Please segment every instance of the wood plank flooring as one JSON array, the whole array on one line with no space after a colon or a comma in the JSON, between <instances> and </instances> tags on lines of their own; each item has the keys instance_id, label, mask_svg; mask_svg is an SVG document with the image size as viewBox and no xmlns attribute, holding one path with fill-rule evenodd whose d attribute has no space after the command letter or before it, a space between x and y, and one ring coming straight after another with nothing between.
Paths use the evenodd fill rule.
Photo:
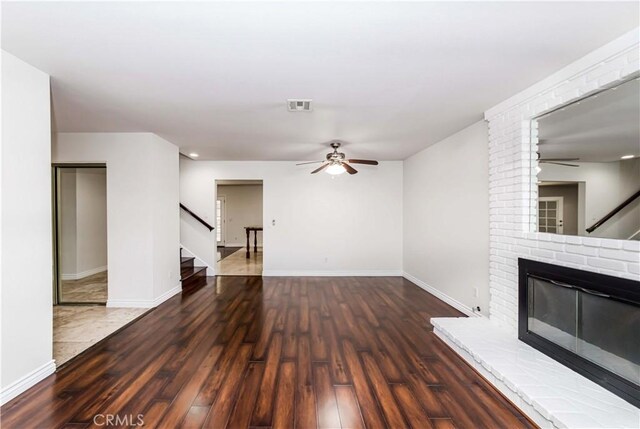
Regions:
<instances>
[{"instance_id":1,"label":"wood plank flooring","mask_svg":"<svg viewBox=\"0 0 640 429\"><path fill-rule=\"evenodd\" d=\"M205 287L174 297L133 324L91 349L27 392L2 407L0 417L3 428L97 428L110 414L120 418L112 426L134 426L140 413L145 427L174 428L437 428L529 428L535 426L432 334L428 319L434 316L460 316L456 310L402 278L288 278L222 277L209 279Z\"/></svg>"}]
</instances>

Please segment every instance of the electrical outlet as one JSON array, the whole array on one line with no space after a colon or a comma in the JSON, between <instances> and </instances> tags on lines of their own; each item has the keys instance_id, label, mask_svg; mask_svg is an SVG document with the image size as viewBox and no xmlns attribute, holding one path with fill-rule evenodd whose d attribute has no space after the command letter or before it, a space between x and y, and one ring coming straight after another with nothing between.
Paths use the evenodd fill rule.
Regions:
<instances>
[{"instance_id":1,"label":"electrical outlet","mask_svg":"<svg viewBox=\"0 0 640 429\"><path fill-rule=\"evenodd\" d=\"M475 287L474 290L474 297L478 298L477 297L479 296L479 292L477 287Z\"/></svg>"}]
</instances>

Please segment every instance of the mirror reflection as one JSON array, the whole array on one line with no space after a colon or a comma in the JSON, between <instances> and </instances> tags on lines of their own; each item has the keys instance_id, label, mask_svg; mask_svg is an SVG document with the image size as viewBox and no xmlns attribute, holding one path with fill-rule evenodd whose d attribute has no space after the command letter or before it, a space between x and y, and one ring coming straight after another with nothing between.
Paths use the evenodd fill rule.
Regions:
<instances>
[{"instance_id":1,"label":"mirror reflection","mask_svg":"<svg viewBox=\"0 0 640 429\"><path fill-rule=\"evenodd\" d=\"M536 119L537 125L538 161L533 163L538 180L537 223L539 232L631 240L640 240L640 83L637 78L596 94Z\"/></svg>"},{"instance_id":2,"label":"mirror reflection","mask_svg":"<svg viewBox=\"0 0 640 429\"><path fill-rule=\"evenodd\" d=\"M57 304L84 303L104 304L107 300L107 285L108 281L107 264L107 232L106 167L63 167L56 167L57 247L57 263L58 283Z\"/></svg>"}]
</instances>

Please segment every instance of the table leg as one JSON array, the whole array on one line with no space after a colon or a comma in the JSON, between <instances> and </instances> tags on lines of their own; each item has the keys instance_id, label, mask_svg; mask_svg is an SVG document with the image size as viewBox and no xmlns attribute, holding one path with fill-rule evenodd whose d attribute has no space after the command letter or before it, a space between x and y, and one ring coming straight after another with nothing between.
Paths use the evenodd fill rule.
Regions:
<instances>
[{"instance_id":1,"label":"table leg","mask_svg":"<svg viewBox=\"0 0 640 429\"><path fill-rule=\"evenodd\" d=\"M250 230L248 229L246 229L246 258L250 258Z\"/></svg>"},{"instance_id":2,"label":"table leg","mask_svg":"<svg viewBox=\"0 0 640 429\"><path fill-rule=\"evenodd\" d=\"M257 232L259 231L255 230L254 231L254 253L257 253Z\"/></svg>"}]
</instances>

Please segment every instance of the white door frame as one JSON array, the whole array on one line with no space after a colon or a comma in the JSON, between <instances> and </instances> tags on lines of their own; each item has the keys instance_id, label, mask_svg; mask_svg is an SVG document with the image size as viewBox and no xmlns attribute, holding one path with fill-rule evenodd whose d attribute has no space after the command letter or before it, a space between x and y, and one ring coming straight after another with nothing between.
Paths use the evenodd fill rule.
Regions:
<instances>
[{"instance_id":1,"label":"white door frame","mask_svg":"<svg viewBox=\"0 0 640 429\"><path fill-rule=\"evenodd\" d=\"M544 202L555 201L556 203L556 234L563 234L563 211L564 197L558 196L552 196L550 197L539 197L539 201L546 201ZM538 223L539 225L539 220Z\"/></svg>"},{"instance_id":2,"label":"white door frame","mask_svg":"<svg viewBox=\"0 0 640 429\"><path fill-rule=\"evenodd\" d=\"M225 195L217 195L216 200L216 208L217 210L217 201L221 201L221 208L220 223L218 226L217 211L216 212L216 226L220 234L220 240L215 244L218 246L225 246L226 242L226 199Z\"/></svg>"}]
</instances>

